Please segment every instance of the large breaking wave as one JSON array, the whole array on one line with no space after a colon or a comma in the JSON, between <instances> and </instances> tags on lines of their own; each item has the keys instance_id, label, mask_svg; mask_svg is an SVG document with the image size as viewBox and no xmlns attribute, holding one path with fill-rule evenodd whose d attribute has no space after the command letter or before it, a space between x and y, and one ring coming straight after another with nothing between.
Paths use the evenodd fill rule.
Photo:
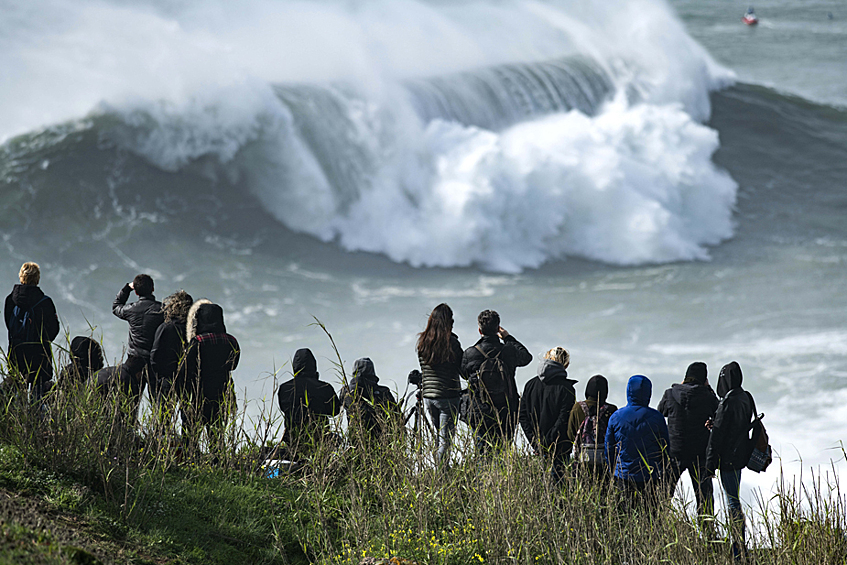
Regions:
<instances>
[{"instance_id":1,"label":"large breaking wave","mask_svg":"<svg viewBox=\"0 0 847 565\"><path fill-rule=\"evenodd\" d=\"M478 266L510 273L570 254L621 265L708 258L707 247L731 236L736 184L710 160L718 145L717 133L700 123L709 116L708 92L730 79L686 33L664 1L630 0L603 3L530 1L430 3L414 0L375 0L359 2L277 2L254 0L233 7L224 2L145 3L43 0L21 7L4 6L1 60L13 80L0 87L0 137L92 114L106 116L101 134L164 170L177 174L198 159L217 161L216 179L237 179L284 225L350 249L376 252L416 266Z\"/></svg>"}]
</instances>

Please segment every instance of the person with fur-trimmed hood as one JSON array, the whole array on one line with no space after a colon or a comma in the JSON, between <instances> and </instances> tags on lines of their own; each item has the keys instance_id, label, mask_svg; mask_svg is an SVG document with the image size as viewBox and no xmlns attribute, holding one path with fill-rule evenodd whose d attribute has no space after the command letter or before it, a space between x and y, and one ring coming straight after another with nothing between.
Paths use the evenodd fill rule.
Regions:
<instances>
[{"instance_id":1,"label":"person with fur-trimmed hood","mask_svg":"<svg viewBox=\"0 0 847 565\"><path fill-rule=\"evenodd\" d=\"M296 351L292 361L293 378L280 386L278 390L278 404L284 416L285 428L283 438L291 453L306 452L317 442L326 437L329 432L329 419L340 414L340 402L331 384L320 380L316 360L312 352L307 347Z\"/></svg>"},{"instance_id":2,"label":"person with fur-trimmed hood","mask_svg":"<svg viewBox=\"0 0 847 565\"><path fill-rule=\"evenodd\" d=\"M16 284L5 300L4 317L9 336L8 360L10 368L20 376L20 382L13 380L3 388L11 385L33 386L32 394L35 399L39 398L46 392L53 377L52 352L51 342L57 337L60 328L56 309L52 299L39 288L40 276L40 268L35 262L27 262L22 265L19 274L20 284Z\"/></svg>"},{"instance_id":3,"label":"person with fur-trimmed hood","mask_svg":"<svg viewBox=\"0 0 847 565\"><path fill-rule=\"evenodd\" d=\"M206 427L209 433L210 444L215 448L215 438L221 426L225 424L235 403L231 373L238 366L241 351L237 339L226 332L222 307L205 299L194 302L189 311L187 321L187 349L178 370L177 379L182 409L183 428L191 440L198 440L201 427Z\"/></svg>"},{"instance_id":4,"label":"person with fur-trimmed hood","mask_svg":"<svg viewBox=\"0 0 847 565\"><path fill-rule=\"evenodd\" d=\"M347 414L348 422L348 430L353 436L362 435L361 439L372 440L380 437L392 422L398 422L401 416L396 400L388 387L379 385L379 379L376 374L373 362L368 358L362 358L355 361L353 367L353 375L348 384L344 386L338 396Z\"/></svg>"},{"instance_id":5,"label":"person with fur-trimmed hood","mask_svg":"<svg viewBox=\"0 0 847 565\"><path fill-rule=\"evenodd\" d=\"M152 399L159 399L169 394L174 386L180 362L184 354L187 340L187 321L189 312L193 303L192 297L185 290L180 290L165 298L163 304L164 323L160 325L156 331L151 352L151 360L150 364L152 371L150 382L150 394Z\"/></svg>"},{"instance_id":6,"label":"person with fur-trimmed hood","mask_svg":"<svg viewBox=\"0 0 847 565\"><path fill-rule=\"evenodd\" d=\"M750 458L750 450L748 446L749 435L753 414L753 400L751 395L742 388L743 375L739 364L734 361L722 367L718 378L717 393L720 399L713 421L706 451L706 467L708 475L713 475L720 468L720 480L724 489L728 511L732 524L733 544L732 549L734 557L740 557L745 551L745 520L739 495L741 472L746 466Z\"/></svg>"},{"instance_id":7,"label":"person with fur-trimmed hood","mask_svg":"<svg viewBox=\"0 0 847 565\"><path fill-rule=\"evenodd\" d=\"M578 381L568 378L567 368L570 362L569 351L557 346L547 352L538 368L538 375L526 383L520 403L519 421L526 437L536 454L548 457L552 460L552 475L555 480L559 480L571 450L571 443L567 436L567 424L575 398L574 384Z\"/></svg>"},{"instance_id":8,"label":"person with fur-trimmed hood","mask_svg":"<svg viewBox=\"0 0 847 565\"><path fill-rule=\"evenodd\" d=\"M706 451L710 435L706 422L714 417L718 404L718 398L708 383L706 363L696 362L689 365L682 383L673 384L671 388L666 390L658 406L658 410L667 418L670 442L670 464L665 479L672 492L683 472L687 470L694 489L698 516L713 515L713 492L711 475L706 469Z\"/></svg>"}]
</instances>

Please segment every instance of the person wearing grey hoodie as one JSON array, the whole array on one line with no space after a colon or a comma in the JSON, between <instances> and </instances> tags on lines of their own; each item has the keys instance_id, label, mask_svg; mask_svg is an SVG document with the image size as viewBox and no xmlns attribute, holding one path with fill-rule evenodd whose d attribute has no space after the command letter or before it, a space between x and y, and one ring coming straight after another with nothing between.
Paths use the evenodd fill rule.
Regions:
<instances>
[{"instance_id":1,"label":"person wearing grey hoodie","mask_svg":"<svg viewBox=\"0 0 847 565\"><path fill-rule=\"evenodd\" d=\"M717 393L720 399L712 425L706 452L706 468L709 475L714 475L716 469L720 469L720 480L725 492L729 516L732 523L733 543L732 549L734 557L738 558L746 551L744 546L745 530L745 520L739 495L741 472L750 459L750 450L748 446L749 433L753 415L753 400L751 395L741 387L743 376L739 364L734 361L722 367L718 378Z\"/></svg>"},{"instance_id":2,"label":"person wearing grey hoodie","mask_svg":"<svg viewBox=\"0 0 847 565\"><path fill-rule=\"evenodd\" d=\"M375 372L374 363L368 358L362 358L355 361L353 367L353 375L348 384L343 387L339 395L341 403L346 411L348 420L348 432L356 439L370 440L379 438L390 425L392 420L399 423L401 415L395 399L388 387L379 385L379 379Z\"/></svg>"},{"instance_id":3,"label":"person wearing grey hoodie","mask_svg":"<svg viewBox=\"0 0 847 565\"><path fill-rule=\"evenodd\" d=\"M560 346L548 351L538 368L537 376L526 383L520 402L518 420L525 435L536 454L551 458L552 465L552 476L557 480L561 478L564 465L569 457L571 449L571 442L568 437L567 430L570 413L575 401L575 390L574 385L577 381L568 378L567 369L570 359L568 352Z\"/></svg>"}]
</instances>

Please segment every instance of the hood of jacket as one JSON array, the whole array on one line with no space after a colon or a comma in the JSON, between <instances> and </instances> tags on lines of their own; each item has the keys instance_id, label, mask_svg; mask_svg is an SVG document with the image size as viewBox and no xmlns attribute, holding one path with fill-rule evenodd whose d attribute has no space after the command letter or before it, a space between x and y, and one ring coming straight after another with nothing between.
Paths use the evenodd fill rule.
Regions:
<instances>
[{"instance_id":1,"label":"hood of jacket","mask_svg":"<svg viewBox=\"0 0 847 565\"><path fill-rule=\"evenodd\" d=\"M649 406L652 392L652 383L646 376L640 375L635 375L629 378L626 391L627 393L627 400L629 405L643 406L645 407Z\"/></svg>"},{"instance_id":2,"label":"hood of jacket","mask_svg":"<svg viewBox=\"0 0 847 565\"><path fill-rule=\"evenodd\" d=\"M728 392L736 388L740 388L743 380L742 373L740 366L737 362L734 361L722 367L718 379L717 392L718 396L722 398L725 397Z\"/></svg>"},{"instance_id":3,"label":"hood of jacket","mask_svg":"<svg viewBox=\"0 0 847 565\"><path fill-rule=\"evenodd\" d=\"M560 363L556 361L548 359L543 359L538 367L537 374L542 383L549 385L559 382L564 383L564 381L568 380L568 374L564 366ZM575 383L577 381L571 381Z\"/></svg>"},{"instance_id":4,"label":"hood of jacket","mask_svg":"<svg viewBox=\"0 0 847 565\"><path fill-rule=\"evenodd\" d=\"M693 362L687 369L686 374L683 380L683 384L701 385L705 385L707 381L707 367L705 363L701 362Z\"/></svg>"},{"instance_id":5,"label":"hood of jacket","mask_svg":"<svg viewBox=\"0 0 847 565\"><path fill-rule=\"evenodd\" d=\"M89 337L85 336L76 336L72 341L70 349L74 362L93 371L101 369L104 365L104 358L100 344Z\"/></svg>"},{"instance_id":6,"label":"hood of jacket","mask_svg":"<svg viewBox=\"0 0 847 565\"><path fill-rule=\"evenodd\" d=\"M597 400L599 406L603 406L605 404L608 394L608 381L603 375L595 375L590 378L586 386L585 393L586 400L587 399Z\"/></svg>"},{"instance_id":7,"label":"hood of jacket","mask_svg":"<svg viewBox=\"0 0 847 565\"><path fill-rule=\"evenodd\" d=\"M375 368L373 362L368 358L362 358L355 361L353 367L353 377L350 382L351 387L356 387L361 384L364 388L372 388L378 383L379 379L375 372Z\"/></svg>"},{"instance_id":8,"label":"hood of jacket","mask_svg":"<svg viewBox=\"0 0 847 565\"><path fill-rule=\"evenodd\" d=\"M196 335L209 334L222 334L226 333L226 328L224 322L224 315L221 305L209 303L200 305L196 313Z\"/></svg>"},{"instance_id":9,"label":"hood of jacket","mask_svg":"<svg viewBox=\"0 0 847 565\"><path fill-rule=\"evenodd\" d=\"M30 285L16 284L13 289L12 294L12 299L15 305L25 310L39 302L45 295L38 285Z\"/></svg>"},{"instance_id":10,"label":"hood of jacket","mask_svg":"<svg viewBox=\"0 0 847 565\"><path fill-rule=\"evenodd\" d=\"M302 348L295 352L292 362L292 369L295 378L310 378L317 379L319 375L317 368L317 362L311 350L307 348Z\"/></svg>"},{"instance_id":11,"label":"hood of jacket","mask_svg":"<svg viewBox=\"0 0 847 565\"><path fill-rule=\"evenodd\" d=\"M188 342L192 340L195 336L200 334L197 330L198 324L198 312L201 306L205 304L213 304L209 299L201 298L193 303L188 313L186 321L186 341Z\"/></svg>"}]
</instances>

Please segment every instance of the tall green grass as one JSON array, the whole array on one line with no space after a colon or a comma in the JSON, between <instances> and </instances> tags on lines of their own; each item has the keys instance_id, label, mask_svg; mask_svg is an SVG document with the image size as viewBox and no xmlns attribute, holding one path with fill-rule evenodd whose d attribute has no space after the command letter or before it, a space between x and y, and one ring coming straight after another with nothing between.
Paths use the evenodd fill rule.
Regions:
<instances>
[{"instance_id":1,"label":"tall green grass","mask_svg":"<svg viewBox=\"0 0 847 565\"><path fill-rule=\"evenodd\" d=\"M368 442L336 421L334 432L355 441L339 441L334 437L313 437L306 466L271 479L263 477L262 462L281 434L281 414L274 408L248 419L245 401L210 445L208 437L183 438L173 403L142 411L137 425L129 425L131 402L117 393L105 398L90 386L74 390L56 390L46 399L46 409L21 395L5 397L0 408L0 444L15 457L4 456L6 469L16 464L20 472L56 476L89 489L95 506L115 521L105 534L146 544L159 560L192 563L358 563L367 557L381 559L396 557L427 564L520 563L632 564L637 563L728 563L732 559L722 515L713 529L706 530L670 493L660 493L641 504L629 504L604 480L572 466L561 483L552 483L546 461L512 445L483 460L475 455L469 431L462 426L454 442L452 466L442 470L434 465L432 432L424 425L415 433L387 416L383 436ZM775 491L761 496L746 513L758 528L748 528L748 545L757 564L847 563L847 516L844 497L835 470L806 479L774 475Z\"/></svg>"}]
</instances>

